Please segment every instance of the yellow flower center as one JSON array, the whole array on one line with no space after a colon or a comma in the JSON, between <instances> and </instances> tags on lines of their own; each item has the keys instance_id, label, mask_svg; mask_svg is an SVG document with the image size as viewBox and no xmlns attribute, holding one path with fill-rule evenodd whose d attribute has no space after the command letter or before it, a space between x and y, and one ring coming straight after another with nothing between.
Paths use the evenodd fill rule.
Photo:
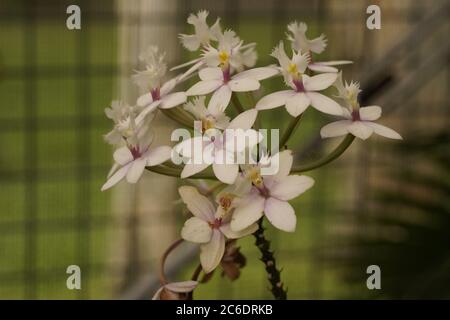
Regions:
<instances>
[{"instance_id":1,"label":"yellow flower center","mask_svg":"<svg viewBox=\"0 0 450 320\"><path fill-rule=\"evenodd\" d=\"M288 73L292 76L294 80L299 80L301 78L301 74L298 70L298 68L296 64L291 62L287 69Z\"/></svg>"},{"instance_id":2,"label":"yellow flower center","mask_svg":"<svg viewBox=\"0 0 450 320\"><path fill-rule=\"evenodd\" d=\"M224 211L228 211L230 209L232 202L235 197L236 196L230 193L226 193L219 199L219 203L221 207Z\"/></svg>"},{"instance_id":3,"label":"yellow flower center","mask_svg":"<svg viewBox=\"0 0 450 320\"><path fill-rule=\"evenodd\" d=\"M215 121L211 119L205 118L203 119L202 120L202 128L203 132L204 132L210 129L215 128Z\"/></svg>"},{"instance_id":4,"label":"yellow flower center","mask_svg":"<svg viewBox=\"0 0 450 320\"><path fill-rule=\"evenodd\" d=\"M220 51L219 54L219 58L220 64L225 65L228 63L229 55L228 53L224 51Z\"/></svg>"},{"instance_id":5,"label":"yellow flower center","mask_svg":"<svg viewBox=\"0 0 450 320\"><path fill-rule=\"evenodd\" d=\"M252 181L253 184L258 187L262 186L263 182L263 179L260 173L260 172L259 168L256 167L252 169L247 173L247 178Z\"/></svg>"}]
</instances>

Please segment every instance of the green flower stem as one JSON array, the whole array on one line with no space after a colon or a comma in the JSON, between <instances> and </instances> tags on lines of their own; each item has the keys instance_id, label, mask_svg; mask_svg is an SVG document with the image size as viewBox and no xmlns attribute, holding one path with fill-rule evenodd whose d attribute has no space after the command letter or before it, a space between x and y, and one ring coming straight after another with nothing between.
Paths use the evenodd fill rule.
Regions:
<instances>
[{"instance_id":1,"label":"green flower stem","mask_svg":"<svg viewBox=\"0 0 450 320\"><path fill-rule=\"evenodd\" d=\"M297 128L300 122L300 120L302 116L302 114L301 114L295 118L292 119L282 137L280 140L279 147L282 148L286 145L288 141Z\"/></svg>"},{"instance_id":2,"label":"green flower stem","mask_svg":"<svg viewBox=\"0 0 450 320\"><path fill-rule=\"evenodd\" d=\"M193 127L193 120L191 121L182 113L178 112L182 110L170 109L161 109L162 113L174 121L184 126L189 128Z\"/></svg>"},{"instance_id":3,"label":"green flower stem","mask_svg":"<svg viewBox=\"0 0 450 320\"><path fill-rule=\"evenodd\" d=\"M257 248L258 248L262 255L260 259L265 265L265 268L268 275L268 279L271 284L271 288L270 289L275 299L280 300L287 300L287 293L283 286L280 275L281 271L277 268L275 259L273 253L270 249L270 242L265 238L264 231L265 230L262 224L263 219L261 218L258 223L259 227L253 234L255 238L255 244Z\"/></svg>"},{"instance_id":4,"label":"green flower stem","mask_svg":"<svg viewBox=\"0 0 450 320\"><path fill-rule=\"evenodd\" d=\"M355 138L352 134L348 134L338 146L329 154L323 158L309 164L302 165L293 167L290 173L300 173L310 171L321 167L333 161L343 154L352 143ZM161 174L174 177L180 177L182 170L183 169L172 164L170 165L164 164L159 166L146 167L147 170ZM189 179L202 179L215 180L217 179L210 168L206 170L189 177Z\"/></svg>"},{"instance_id":5,"label":"green flower stem","mask_svg":"<svg viewBox=\"0 0 450 320\"><path fill-rule=\"evenodd\" d=\"M336 159L345 152L350 145L351 145L355 138L352 134L348 134L338 146L329 154L321 159L318 160L309 164L304 165L296 166L292 168L291 173L297 173L306 172L314 169L319 168L331 162Z\"/></svg>"},{"instance_id":6,"label":"green flower stem","mask_svg":"<svg viewBox=\"0 0 450 320\"><path fill-rule=\"evenodd\" d=\"M245 110L240 102L238 97L236 93L234 91L232 94L231 100L233 104L238 112L239 113L241 113L245 111Z\"/></svg>"}]
</instances>

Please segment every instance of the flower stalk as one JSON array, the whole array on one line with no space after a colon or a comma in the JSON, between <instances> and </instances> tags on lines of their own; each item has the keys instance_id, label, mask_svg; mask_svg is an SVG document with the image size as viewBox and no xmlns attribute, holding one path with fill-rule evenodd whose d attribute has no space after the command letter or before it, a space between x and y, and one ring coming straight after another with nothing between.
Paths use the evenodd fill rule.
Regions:
<instances>
[{"instance_id":1,"label":"flower stalk","mask_svg":"<svg viewBox=\"0 0 450 320\"><path fill-rule=\"evenodd\" d=\"M255 238L255 244L261 253L261 257L260 260L264 263L266 272L267 272L269 282L272 284L270 290L276 300L287 300L287 291L283 288L283 284L281 280L281 271L277 267L276 262L273 251L271 251L270 246L270 241L265 238L264 231L265 229L262 225L262 219L260 219L258 223L259 227L257 231L253 234Z\"/></svg>"}]
</instances>

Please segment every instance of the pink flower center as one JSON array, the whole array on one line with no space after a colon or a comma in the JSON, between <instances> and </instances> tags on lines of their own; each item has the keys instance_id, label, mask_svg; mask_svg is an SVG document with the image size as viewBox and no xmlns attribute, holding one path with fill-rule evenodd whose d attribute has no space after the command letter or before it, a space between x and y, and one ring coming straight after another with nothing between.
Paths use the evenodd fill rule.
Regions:
<instances>
[{"instance_id":1,"label":"pink flower center","mask_svg":"<svg viewBox=\"0 0 450 320\"><path fill-rule=\"evenodd\" d=\"M269 198L270 196L270 192L264 184L262 186L258 187L257 188L261 196L263 196L265 198Z\"/></svg>"},{"instance_id":2,"label":"pink flower center","mask_svg":"<svg viewBox=\"0 0 450 320\"><path fill-rule=\"evenodd\" d=\"M351 113L352 119L352 121L359 121L361 120L359 111L357 110L356 110Z\"/></svg>"},{"instance_id":3,"label":"pink flower center","mask_svg":"<svg viewBox=\"0 0 450 320\"><path fill-rule=\"evenodd\" d=\"M139 150L139 147L135 146L131 146L133 147L129 147L129 149L133 157L133 159L136 159L141 157L142 155Z\"/></svg>"},{"instance_id":4,"label":"pink flower center","mask_svg":"<svg viewBox=\"0 0 450 320\"><path fill-rule=\"evenodd\" d=\"M229 82L231 78L230 72L230 68L228 65L228 67L222 70L223 76L223 81L224 83L228 83Z\"/></svg>"},{"instance_id":5,"label":"pink flower center","mask_svg":"<svg viewBox=\"0 0 450 320\"><path fill-rule=\"evenodd\" d=\"M160 98L160 88L155 88L151 90L151 93L153 101L155 101L160 100L161 96Z\"/></svg>"},{"instance_id":6,"label":"pink flower center","mask_svg":"<svg viewBox=\"0 0 450 320\"><path fill-rule=\"evenodd\" d=\"M298 92L305 92L305 90L302 80L293 80L294 85L295 85L297 93Z\"/></svg>"},{"instance_id":7,"label":"pink flower center","mask_svg":"<svg viewBox=\"0 0 450 320\"><path fill-rule=\"evenodd\" d=\"M212 222L209 222L209 226L213 229L217 229L221 226L222 222L222 219L220 218L214 218L216 219Z\"/></svg>"}]
</instances>

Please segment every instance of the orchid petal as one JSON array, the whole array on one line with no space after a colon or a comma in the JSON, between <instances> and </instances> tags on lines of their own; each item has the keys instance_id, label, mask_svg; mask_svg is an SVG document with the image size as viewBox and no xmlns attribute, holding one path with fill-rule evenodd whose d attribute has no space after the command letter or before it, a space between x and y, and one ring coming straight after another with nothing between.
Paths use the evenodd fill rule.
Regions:
<instances>
[{"instance_id":1,"label":"orchid petal","mask_svg":"<svg viewBox=\"0 0 450 320\"><path fill-rule=\"evenodd\" d=\"M200 261L202 266L205 273L209 273L215 269L219 264L223 256L225 249L225 239L222 233L218 230L214 230L210 242L206 244L202 244L200 247Z\"/></svg>"},{"instance_id":2,"label":"orchid petal","mask_svg":"<svg viewBox=\"0 0 450 320\"><path fill-rule=\"evenodd\" d=\"M133 160L133 156L131 152L128 147L124 146L115 151L113 155L114 160L119 164L123 166L124 165L125 165Z\"/></svg>"},{"instance_id":3,"label":"orchid petal","mask_svg":"<svg viewBox=\"0 0 450 320\"><path fill-rule=\"evenodd\" d=\"M371 136L374 130L372 127L368 126L369 122L366 123L361 121L353 121L347 128L348 131L355 136L363 140L365 140Z\"/></svg>"},{"instance_id":4,"label":"orchid petal","mask_svg":"<svg viewBox=\"0 0 450 320\"><path fill-rule=\"evenodd\" d=\"M224 85L214 92L208 104L208 111L212 114L218 114L223 112L227 107L228 106L231 99L232 92L230 88L226 85Z\"/></svg>"},{"instance_id":5,"label":"orchid petal","mask_svg":"<svg viewBox=\"0 0 450 320\"><path fill-rule=\"evenodd\" d=\"M221 80L209 80L205 81L200 81L191 87L186 93L187 96L200 95L205 95L210 93L214 91L220 87L223 83Z\"/></svg>"},{"instance_id":6,"label":"orchid petal","mask_svg":"<svg viewBox=\"0 0 450 320\"><path fill-rule=\"evenodd\" d=\"M155 166L160 164L170 159L171 158L171 154L172 148L168 146L159 146L150 150L149 151L147 158L147 165L150 166Z\"/></svg>"},{"instance_id":7,"label":"orchid petal","mask_svg":"<svg viewBox=\"0 0 450 320\"><path fill-rule=\"evenodd\" d=\"M385 126L375 123L369 122L365 122L366 125L371 127L372 128L376 134L383 136L387 138L396 139L402 140L403 139L400 134L399 134L395 131Z\"/></svg>"},{"instance_id":8,"label":"orchid petal","mask_svg":"<svg viewBox=\"0 0 450 320\"><path fill-rule=\"evenodd\" d=\"M324 138L336 137L348 134L348 129L346 128L352 124L352 120L341 120L339 121L333 122L328 124L321 128L320 133L321 137Z\"/></svg>"},{"instance_id":9,"label":"orchid petal","mask_svg":"<svg viewBox=\"0 0 450 320\"><path fill-rule=\"evenodd\" d=\"M108 179L106 183L102 186L101 191L104 191L110 188L116 184L124 178L132 164L132 162L131 162L118 170Z\"/></svg>"},{"instance_id":10,"label":"orchid petal","mask_svg":"<svg viewBox=\"0 0 450 320\"><path fill-rule=\"evenodd\" d=\"M127 173L126 177L128 182L133 184L137 182L142 175L144 171L147 162L145 158L138 158L131 162L131 164L132 164L130 168Z\"/></svg>"},{"instance_id":11,"label":"orchid petal","mask_svg":"<svg viewBox=\"0 0 450 320\"><path fill-rule=\"evenodd\" d=\"M243 198L239 201L239 206L234 210L231 221L230 226L233 231L239 231L245 229L260 219L263 215L264 206L265 200L262 196L256 195L251 195Z\"/></svg>"},{"instance_id":12,"label":"orchid petal","mask_svg":"<svg viewBox=\"0 0 450 320\"><path fill-rule=\"evenodd\" d=\"M280 200L286 201L295 198L309 189L314 185L314 180L308 176L300 175L291 175L283 178L275 183L270 189L270 195Z\"/></svg>"},{"instance_id":13,"label":"orchid petal","mask_svg":"<svg viewBox=\"0 0 450 320\"><path fill-rule=\"evenodd\" d=\"M187 206L188 210L196 217L202 220L207 221L213 221L214 218L215 208L211 201L206 197L200 194L196 188L191 186L181 186L178 190L182 200Z\"/></svg>"},{"instance_id":14,"label":"orchid petal","mask_svg":"<svg viewBox=\"0 0 450 320\"><path fill-rule=\"evenodd\" d=\"M265 209L264 211L267 218L273 226L283 231L290 232L294 232L296 228L296 221L297 219L293 207L286 201L279 200L272 197L267 199L265 205Z\"/></svg>"},{"instance_id":15,"label":"orchid petal","mask_svg":"<svg viewBox=\"0 0 450 320\"><path fill-rule=\"evenodd\" d=\"M258 111L255 109L251 109L246 111L245 111L237 116L232 120L227 128L228 129L241 129L245 130L250 129L253 125L255 123Z\"/></svg>"},{"instance_id":16,"label":"orchid petal","mask_svg":"<svg viewBox=\"0 0 450 320\"><path fill-rule=\"evenodd\" d=\"M300 92L302 93L298 93L287 99L286 104L286 109L291 116L296 117L303 113L308 106L309 106L311 101L306 95L307 94Z\"/></svg>"},{"instance_id":17,"label":"orchid petal","mask_svg":"<svg viewBox=\"0 0 450 320\"><path fill-rule=\"evenodd\" d=\"M305 75L303 77L303 84L306 91L320 91L325 89L331 86L336 80L338 75L335 73L325 73L317 75L310 77L309 77Z\"/></svg>"},{"instance_id":18,"label":"orchid petal","mask_svg":"<svg viewBox=\"0 0 450 320\"><path fill-rule=\"evenodd\" d=\"M228 184L233 184L236 179L238 174L239 168L238 164L224 164L214 163L213 166L213 170L216 177L222 182Z\"/></svg>"},{"instance_id":19,"label":"orchid petal","mask_svg":"<svg viewBox=\"0 0 450 320\"><path fill-rule=\"evenodd\" d=\"M200 218L194 216L187 220L184 225L181 231L181 236L184 240L195 243L207 243L211 240L212 234L212 230L210 226L207 221L203 220Z\"/></svg>"},{"instance_id":20,"label":"orchid petal","mask_svg":"<svg viewBox=\"0 0 450 320\"><path fill-rule=\"evenodd\" d=\"M161 103L160 108L165 109L169 109L177 106L181 104L186 102L187 98L186 93L182 92L177 92L175 93L169 94L161 99Z\"/></svg>"},{"instance_id":21,"label":"orchid petal","mask_svg":"<svg viewBox=\"0 0 450 320\"><path fill-rule=\"evenodd\" d=\"M307 96L311 99L311 105L318 110L325 113L333 115L342 115L343 113L342 108L338 103L324 95L316 92L306 92Z\"/></svg>"},{"instance_id":22,"label":"orchid petal","mask_svg":"<svg viewBox=\"0 0 450 320\"><path fill-rule=\"evenodd\" d=\"M228 85L233 92L245 92L258 90L260 88L260 84L258 80L248 78L244 78L242 79L235 79L228 81Z\"/></svg>"},{"instance_id":23,"label":"orchid petal","mask_svg":"<svg viewBox=\"0 0 450 320\"><path fill-rule=\"evenodd\" d=\"M277 68L273 67L258 67L241 72L232 77L234 79L238 79L249 78L254 79L259 81L262 80L269 78L278 74L279 74L279 70Z\"/></svg>"},{"instance_id":24,"label":"orchid petal","mask_svg":"<svg viewBox=\"0 0 450 320\"><path fill-rule=\"evenodd\" d=\"M237 239L251 234L258 230L258 224L254 223L242 230L238 231L233 231L231 228L230 224L226 223L228 224L224 224L220 227L220 231L229 239Z\"/></svg>"},{"instance_id":25,"label":"orchid petal","mask_svg":"<svg viewBox=\"0 0 450 320\"><path fill-rule=\"evenodd\" d=\"M213 68L207 67L208 68L203 68L203 69L199 71L199 75L200 79L204 81L211 80L218 80L222 81L223 77L223 73L221 69L222 68L215 67L217 68Z\"/></svg>"},{"instance_id":26,"label":"orchid petal","mask_svg":"<svg viewBox=\"0 0 450 320\"><path fill-rule=\"evenodd\" d=\"M362 120L369 121L373 121L378 119L381 117L382 111L381 107L377 106L368 106L364 107L361 107L359 110L360 119Z\"/></svg>"},{"instance_id":27,"label":"orchid petal","mask_svg":"<svg viewBox=\"0 0 450 320\"><path fill-rule=\"evenodd\" d=\"M296 92L292 90L282 90L284 91L279 91L265 96L257 102L255 109L260 110L272 109L286 104L287 99L295 94Z\"/></svg>"}]
</instances>

